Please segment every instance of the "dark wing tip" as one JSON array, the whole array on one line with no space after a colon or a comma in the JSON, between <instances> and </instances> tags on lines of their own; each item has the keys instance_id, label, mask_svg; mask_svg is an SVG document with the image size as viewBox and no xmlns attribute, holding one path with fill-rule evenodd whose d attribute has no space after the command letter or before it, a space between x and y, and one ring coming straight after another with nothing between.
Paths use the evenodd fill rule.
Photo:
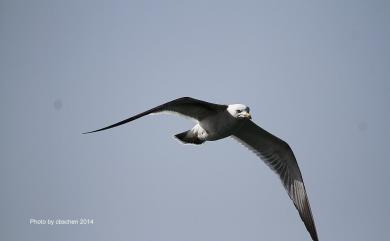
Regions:
<instances>
[{"instance_id":1,"label":"dark wing tip","mask_svg":"<svg viewBox=\"0 0 390 241\"><path fill-rule=\"evenodd\" d=\"M310 235L313 240L314 241L319 241L316 229L315 230L315 226L310 232L309 230Z\"/></svg>"},{"instance_id":2,"label":"dark wing tip","mask_svg":"<svg viewBox=\"0 0 390 241\"><path fill-rule=\"evenodd\" d=\"M103 128L101 129L100 129L92 131L81 133L84 134L88 134L93 133L107 129L109 128Z\"/></svg>"},{"instance_id":3,"label":"dark wing tip","mask_svg":"<svg viewBox=\"0 0 390 241\"><path fill-rule=\"evenodd\" d=\"M314 221L312 224L308 225L306 225L308 231L310 235L313 240L314 241L319 241L315 225L314 226Z\"/></svg>"},{"instance_id":4,"label":"dark wing tip","mask_svg":"<svg viewBox=\"0 0 390 241\"><path fill-rule=\"evenodd\" d=\"M319 241L316 228L310 205L307 194L303 182L299 182L299 185L294 185L294 189L293 193L289 193L290 196L293 201L294 204L297 209L302 220L313 241Z\"/></svg>"},{"instance_id":5,"label":"dark wing tip","mask_svg":"<svg viewBox=\"0 0 390 241\"><path fill-rule=\"evenodd\" d=\"M83 134L88 134L96 132L97 131L91 131L82 133Z\"/></svg>"},{"instance_id":6,"label":"dark wing tip","mask_svg":"<svg viewBox=\"0 0 390 241\"><path fill-rule=\"evenodd\" d=\"M114 124L107 126L103 128L92 131L81 133L84 134L88 134L97 132L113 128L119 126L137 119L143 116L147 115L156 111L160 107L155 107L157 108L154 108L136 115L126 119Z\"/></svg>"}]
</instances>

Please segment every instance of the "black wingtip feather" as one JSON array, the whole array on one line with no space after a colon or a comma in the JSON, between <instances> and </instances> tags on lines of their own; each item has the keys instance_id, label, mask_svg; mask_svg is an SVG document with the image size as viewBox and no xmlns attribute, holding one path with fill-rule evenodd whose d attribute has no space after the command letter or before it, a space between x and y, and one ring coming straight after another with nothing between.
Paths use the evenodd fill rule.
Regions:
<instances>
[{"instance_id":1,"label":"black wingtip feather","mask_svg":"<svg viewBox=\"0 0 390 241\"><path fill-rule=\"evenodd\" d=\"M96 132L97 130L96 131L92 131L81 133L84 134L88 134Z\"/></svg>"}]
</instances>

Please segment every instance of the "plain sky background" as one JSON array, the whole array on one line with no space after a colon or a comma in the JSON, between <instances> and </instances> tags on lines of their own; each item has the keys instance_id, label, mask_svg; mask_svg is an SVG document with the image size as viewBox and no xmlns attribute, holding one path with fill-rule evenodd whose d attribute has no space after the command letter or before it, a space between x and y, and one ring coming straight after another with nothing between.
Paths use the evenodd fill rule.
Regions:
<instances>
[{"instance_id":1,"label":"plain sky background","mask_svg":"<svg viewBox=\"0 0 390 241\"><path fill-rule=\"evenodd\" d=\"M217 103L242 103L250 106L254 122L288 142L294 151L303 174L320 240L345 241L390 240L390 177L389 173L390 113L390 1L79 1L36 1L0 0L0 9L0 240L54 240L209 241L310 240L310 237L276 175L253 154L230 138L200 146L183 146L171 136L188 129L194 124L187 120L165 115L149 116L125 126L91 135L80 134L113 123L177 97L190 96ZM29 224L29 218L95 219L93 225L38 226Z\"/></svg>"}]
</instances>

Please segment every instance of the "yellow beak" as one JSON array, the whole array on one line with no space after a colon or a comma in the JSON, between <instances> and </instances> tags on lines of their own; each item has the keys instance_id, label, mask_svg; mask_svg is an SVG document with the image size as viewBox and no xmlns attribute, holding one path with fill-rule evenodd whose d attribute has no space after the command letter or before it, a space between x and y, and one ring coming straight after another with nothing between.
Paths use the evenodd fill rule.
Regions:
<instances>
[{"instance_id":1,"label":"yellow beak","mask_svg":"<svg viewBox=\"0 0 390 241\"><path fill-rule=\"evenodd\" d=\"M252 118L250 113L246 112L245 112L241 114L243 115L243 117L250 119Z\"/></svg>"}]
</instances>

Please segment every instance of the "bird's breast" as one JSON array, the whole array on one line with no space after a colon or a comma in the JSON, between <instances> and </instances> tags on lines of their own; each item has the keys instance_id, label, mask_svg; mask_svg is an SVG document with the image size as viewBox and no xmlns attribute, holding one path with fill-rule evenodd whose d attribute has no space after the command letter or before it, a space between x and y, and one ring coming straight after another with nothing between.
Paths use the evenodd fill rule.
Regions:
<instances>
[{"instance_id":1,"label":"bird's breast","mask_svg":"<svg viewBox=\"0 0 390 241\"><path fill-rule=\"evenodd\" d=\"M209 141L221 139L229 136L232 134L238 123L237 119L236 119L229 114L224 112L208 117L203 120L199 122L199 124L207 133L208 134L206 140L210 140Z\"/></svg>"}]
</instances>

